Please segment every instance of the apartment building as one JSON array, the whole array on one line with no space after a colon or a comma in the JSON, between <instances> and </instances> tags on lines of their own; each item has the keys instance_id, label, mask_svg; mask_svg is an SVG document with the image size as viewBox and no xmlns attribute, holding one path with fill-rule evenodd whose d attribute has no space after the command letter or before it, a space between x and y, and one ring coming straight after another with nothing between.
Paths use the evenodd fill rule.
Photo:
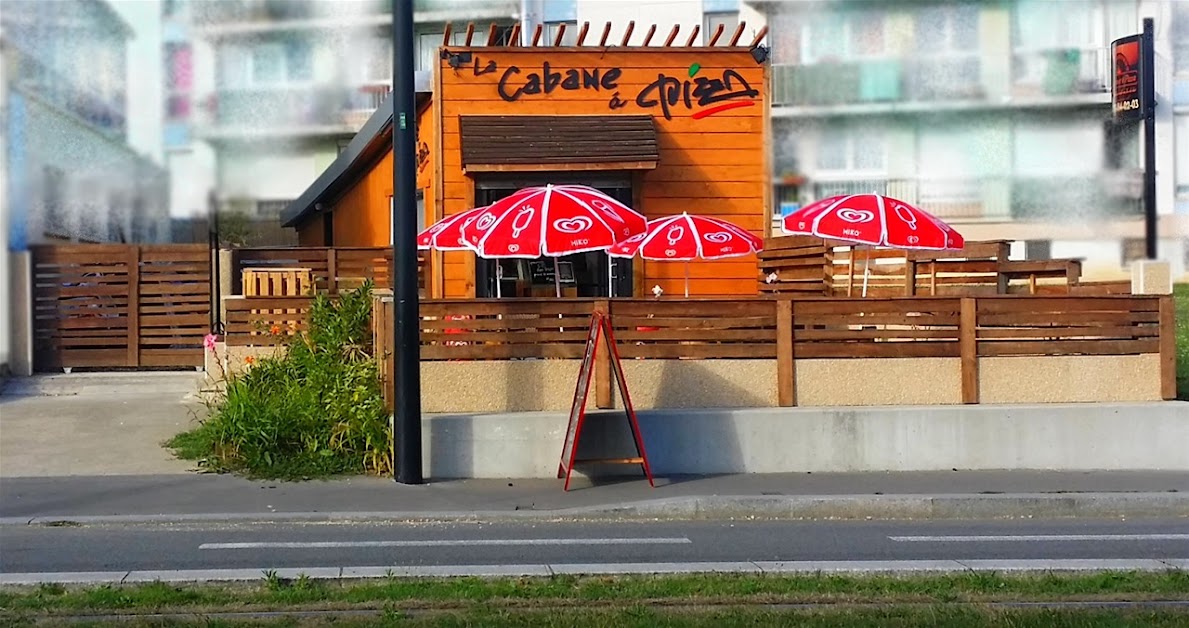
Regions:
<instances>
[{"instance_id":1,"label":"apartment building","mask_svg":"<svg viewBox=\"0 0 1189 628\"><path fill-rule=\"evenodd\" d=\"M167 61L173 79L167 99L167 136L171 170L176 178L171 200L177 218L207 215L211 197L221 210L242 212L257 221L255 228L272 232L278 238L293 237L291 232L279 229L278 214L328 166L392 89L391 0L173 0L171 7ZM428 69L449 22L500 23L504 38L517 18L520 2L504 0L468 1L416 0L418 89L430 89Z\"/></svg>"},{"instance_id":2,"label":"apartment building","mask_svg":"<svg viewBox=\"0 0 1189 628\"><path fill-rule=\"evenodd\" d=\"M211 191L220 207L244 212L268 224L327 167L391 90L391 0L167 0L166 54L167 74L166 125L167 153L174 179L171 201L175 217L206 215ZM619 37L630 20L636 20L638 39L646 26L655 23L666 29L677 23L688 34L696 24L702 32L700 40L720 24L733 31L742 15L749 23L749 36L762 27L762 16L732 0L415 0L417 89L431 90L430 71L448 22L454 24L452 42L463 43L468 21L484 27L497 24L497 42L505 44L514 24L529 34L541 23L545 38L552 42L564 23L564 40L573 41L582 20L597 26L612 21ZM485 42L488 34L485 29L474 37Z\"/></svg>"},{"instance_id":3,"label":"apartment building","mask_svg":"<svg viewBox=\"0 0 1189 628\"><path fill-rule=\"evenodd\" d=\"M9 250L23 251L31 244L56 241L93 242L119 241L154 242L167 236L167 172L129 144L128 87L128 41L136 34L106 0L70 0L56 3L33 0L5 0L0 17L0 52L5 69L0 105L5 115L0 149L5 153L6 205Z\"/></svg>"},{"instance_id":4,"label":"apartment building","mask_svg":"<svg viewBox=\"0 0 1189 628\"><path fill-rule=\"evenodd\" d=\"M1177 62L1176 91L1183 110L1186 97L1185 34L1188 3L1153 0L884 1L749 2L766 15L771 29L775 184L785 210L835 194L877 192L913 202L960 226L967 238L1020 240L1015 254L1024 257L1082 257L1086 275L1116 275L1144 253L1140 175L1141 135L1139 126L1118 127L1110 119L1110 41L1141 31L1144 16L1156 20L1158 201L1161 257L1170 261L1178 275L1186 268L1187 134L1184 115L1177 115L1178 153L1173 153L1173 61Z\"/></svg>"}]
</instances>

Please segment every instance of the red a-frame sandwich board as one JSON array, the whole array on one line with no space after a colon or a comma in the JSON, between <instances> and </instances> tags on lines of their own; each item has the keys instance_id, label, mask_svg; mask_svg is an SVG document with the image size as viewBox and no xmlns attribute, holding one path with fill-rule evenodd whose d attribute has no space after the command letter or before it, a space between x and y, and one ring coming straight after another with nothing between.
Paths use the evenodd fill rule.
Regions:
<instances>
[{"instance_id":1,"label":"red a-frame sandwich board","mask_svg":"<svg viewBox=\"0 0 1189 628\"><path fill-rule=\"evenodd\" d=\"M563 490L568 491L572 471L575 463L634 464L640 464L651 486L655 487L638 423L627 387L610 321L606 315L595 311L591 319L584 355L578 377L558 472L558 478L566 477ZM637 451L637 457L604 459L575 459L579 440L586 414L585 408L597 349L601 337L605 337L611 358L612 370L626 413Z\"/></svg>"}]
</instances>

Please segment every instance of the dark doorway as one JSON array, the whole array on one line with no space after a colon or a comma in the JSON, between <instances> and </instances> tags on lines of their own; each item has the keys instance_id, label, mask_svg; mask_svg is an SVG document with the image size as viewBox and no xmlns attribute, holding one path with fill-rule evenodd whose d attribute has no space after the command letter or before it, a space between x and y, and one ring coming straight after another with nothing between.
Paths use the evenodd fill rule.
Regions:
<instances>
[{"instance_id":1,"label":"dark doorway","mask_svg":"<svg viewBox=\"0 0 1189 628\"><path fill-rule=\"evenodd\" d=\"M499 293L504 297L554 297L556 289L554 278L554 259L545 257L534 259L510 259L494 260L476 259L476 297L481 298L494 298L497 294L495 283L497 262L501 264L501 284ZM548 184L579 184L596 188L632 208L631 175L548 175L532 178L493 175L483 177L476 182L475 201L476 206L488 205L504 198L525 187L540 186ZM608 256L602 252L588 252L558 258L557 262L563 295L573 297L608 297ZM632 271L633 259L615 258L611 269L615 297L633 297L634 285Z\"/></svg>"}]
</instances>

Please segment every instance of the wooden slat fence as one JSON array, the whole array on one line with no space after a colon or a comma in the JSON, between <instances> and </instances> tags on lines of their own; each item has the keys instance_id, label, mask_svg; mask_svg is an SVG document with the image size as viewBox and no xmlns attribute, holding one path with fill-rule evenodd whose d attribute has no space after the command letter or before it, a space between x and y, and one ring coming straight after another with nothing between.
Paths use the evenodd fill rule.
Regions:
<instances>
[{"instance_id":1,"label":"wooden slat fence","mask_svg":"<svg viewBox=\"0 0 1189 628\"><path fill-rule=\"evenodd\" d=\"M823 296L831 294L833 279L833 249L819 238L800 236L786 236L767 239L764 249L758 255L759 277L758 289L761 294L791 294L795 296Z\"/></svg>"},{"instance_id":2,"label":"wooden slat fence","mask_svg":"<svg viewBox=\"0 0 1189 628\"><path fill-rule=\"evenodd\" d=\"M224 299L226 318L224 322L225 340L229 346L272 346L282 344L290 337L308 328L308 314L314 297L305 296L249 297L231 296Z\"/></svg>"},{"instance_id":3,"label":"wooden slat fence","mask_svg":"<svg viewBox=\"0 0 1189 628\"><path fill-rule=\"evenodd\" d=\"M788 299L736 298L677 300L627 299L582 299L428 300L422 302L421 357L423 361L534 359L580 359L591 312L609 312L623 359L776 359L780 405L795 405L795 360L826 359L959 358L962 371L962 401L978 403L978 359L1003 356L1122 355L1158 354L1161 360L1162 396L1175 398L1175 336L1171 296L1053 296L996 295L983 297L807 298ZM249 334L275 322L252 320L252 309L303 307L298 299L244 299L228 299L229 344L275 343L284 336ZM373 320L376 345L384 356L384 377L391 373L392 321L391 297L377 298L378 314ZM604 355L595 369L597 399L604 408L612 396Z\"/></svg>"},{"instance_id":4,"label":"wooden slat fence","mask_svg":"<svg viewBox=\"0 0 1189 628\"><path fill-rule=\"evenodd\" d=\"M390 287L392 250L387 247L368 247L358 248L336 247L273 247L233 249L233 262L232 275L238 282L243 269L294 268L308 269L313 277L315 290L335 294L342 290L356 288L369 278L379 287ZM426 274L426 256L420 252L418 256L420 289L424 294ZM245 294L243 287L238 285L233 287L236 294Z\"/></svg>"},{"instance_id":5,"label":"wooden slat fence","mask_svg":"<svg viewBox=\"0 0 1189 628\"><path fill-rule=\"evenodd\" d=\"M170 245L72 244L32 246L32 263L34 334L34 365L37 370L82 367L114 368L202 366L202 340L210 327L210 274L209 251L205 245Z\"/></svg>"}]
</instances>

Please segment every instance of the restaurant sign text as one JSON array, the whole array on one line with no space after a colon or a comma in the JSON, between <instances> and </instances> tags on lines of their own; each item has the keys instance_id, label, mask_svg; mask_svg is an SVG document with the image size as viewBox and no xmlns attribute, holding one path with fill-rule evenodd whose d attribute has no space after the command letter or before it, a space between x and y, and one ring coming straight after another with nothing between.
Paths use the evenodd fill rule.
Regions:
<instances>
[{"instance_id":1,"label":"restaurant sign text","mask_svg":"<svg viewBox=\"0 0 1189 628\"><path fill-rule=\"evenodd\" d=\"M716 75L702 75L699 64L690 65L684 77L677 77L658 71L656 78L633 94L624 95L619 85L624 71L620 67L600 68L555 68L547 60L538 67L526 68L510 65L501 70L494 60L483 61L476 54L471 70L475 76L498 73L497 94L506 102L517 102L525 97L546 96L561 92L600 92L608 95L607 107L612 110L622 109L632 103L644 110L659 110L666 119L672 119L674 111L683 109L690 112L693 119L700 119L731 109L756 105L758 91L735 69L725 69Z\"/></svg>"}]
</instances>

